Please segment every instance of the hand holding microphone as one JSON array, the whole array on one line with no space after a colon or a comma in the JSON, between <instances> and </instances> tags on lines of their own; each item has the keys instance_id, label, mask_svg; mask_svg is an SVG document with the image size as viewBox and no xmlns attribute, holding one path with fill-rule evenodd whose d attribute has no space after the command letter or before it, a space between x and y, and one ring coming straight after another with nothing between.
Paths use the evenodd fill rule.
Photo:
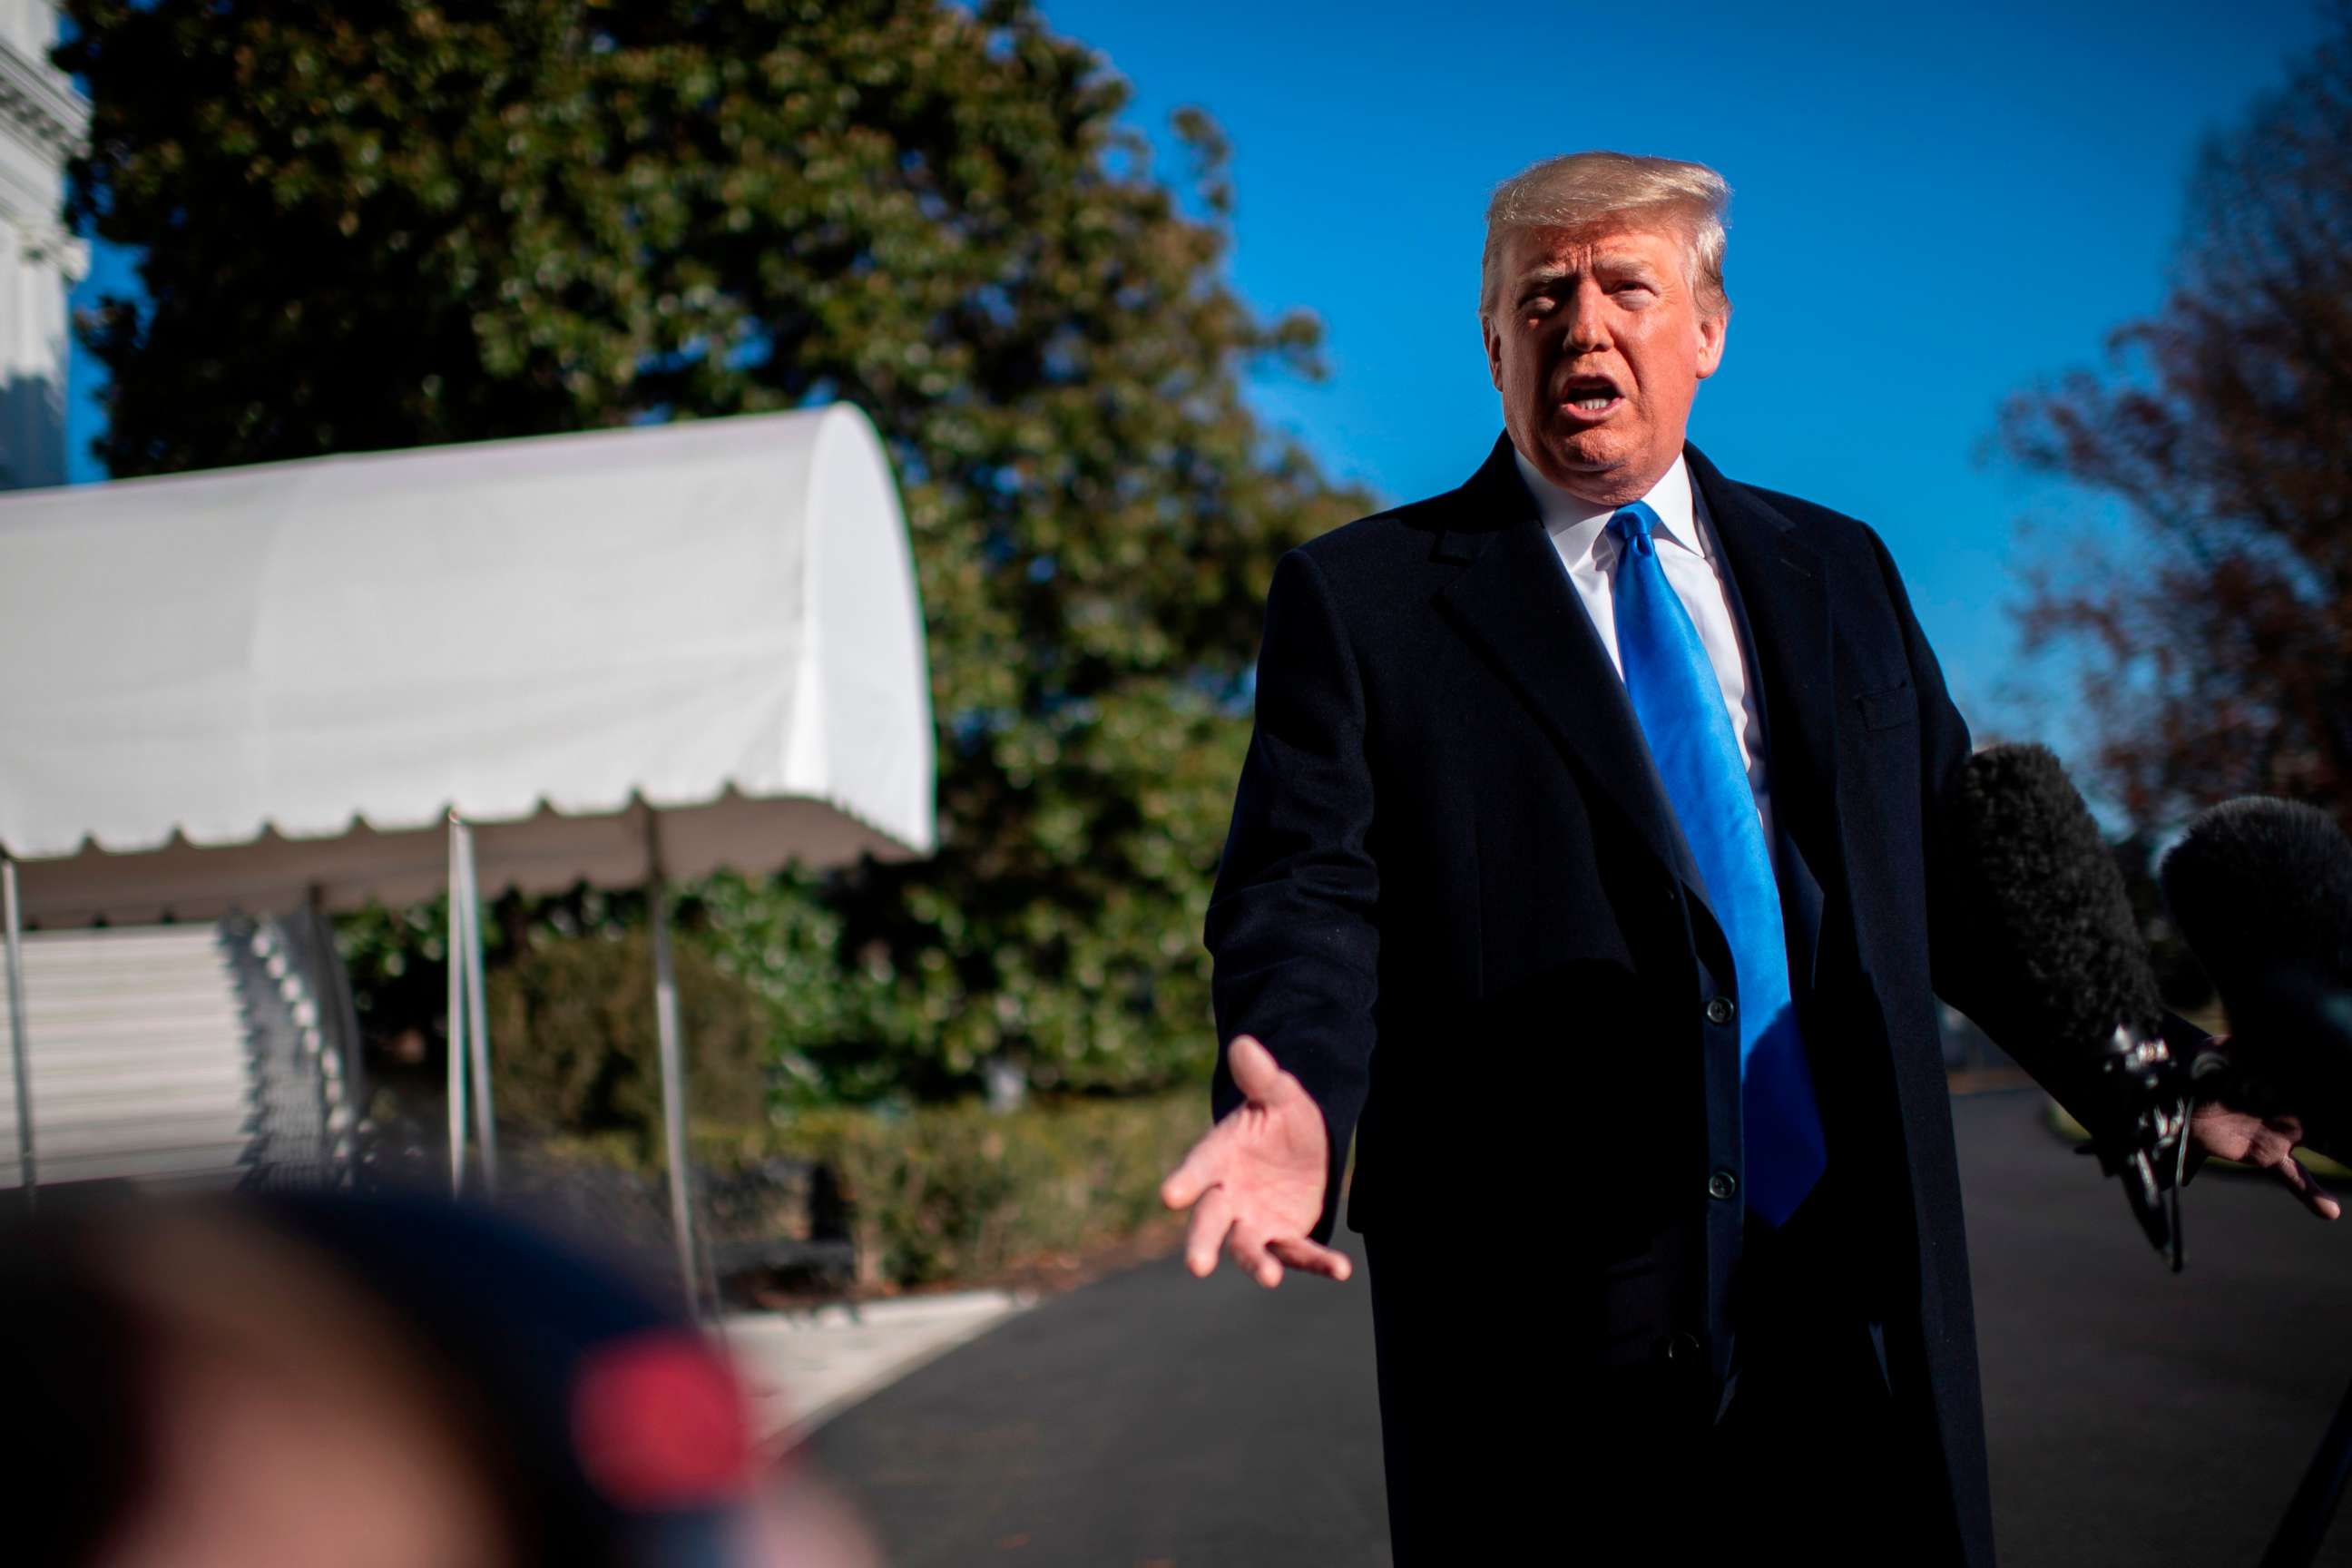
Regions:
<instances>
[{"instance_id":1,"label":"hand holding microphone","mask_svg":"<svg viewBox=\"0 0 2352 1568\"><path fill-rule=\"evenodd\" d=\"M2341 1216L2341 1204L2293 1156L2294 1148L2307 1142L2301 1121L2290 1114L2264 1116L2240 1110L2217 1098L2198 1104L2191 1111L2191 1173L2201 1156L2210 1155L2271 1171L2317 1216L2330 1221ZM2228 1037L2217 1037L2211 1044L2218 1050L2227 1050Z\"/></svg>"},{"instance_id":2,"label":"hand holding microphone","mask_svg":"<svg viewBox=\"0 0 2352 1568\"><path fill-rule=\"evenodd\" d=\"M2158 868L2166 903L2188 943L2213 978L2232 1026L2228 1036L2210 1038L2164 1010L2122 879L2089 812L2053 754L2040 746L1996 746L1971 756L1958 783L1942 850L1960 916L1994 962L1980 977L1998 988L1961 1001L2000 1037L2042 1047L2034 1071L2089 1128L2104 1169L2122 1177L2134 1211L2152 1242L2180 1268L2179 1189L2198 1158L2214 1154L2271 1169L2315 1215L2334 1220L2341 1208L2292 1158L2298 1142L2340 1155L2352 1152L2352 844L2323 812L2284 801L2249 797L2202 813ZM2265 1554L2263 1568L2305 1568L2314 1561L2352 1468L2352 1393L2348 1393Z\"/></svg>"},{"instance_id":3,"label":"hand holding microphone","mask_svg":"<svg viewBox=\"0 0 2352 1568\"><path fill-rule=\"evenodd\" d=\"M2210 1043L2225 1065L2199 1114L2200 1142L2211 1153L2273 1169L2318 1215L2334 1219L2341 1208L2290 1156L2297 1142L2340 1158L2352 1151L2352 845L2326 815L2308 805L2269 797L2241 797L2200 813L2158 869L2168 908L2189 946L2211 975L2231 1022L2231 1034Z\"/></svg>"},{"instance_id":4,"label":"hand holding microphone","mask_svg":"<svg viewBox=\"0 0 2352 1568\"><path fill-rule=\"evenodd\" d=\"M2242 797L2200 813L2158 869L2170 916L2216 985L2231 1025L2221 1090L2232 1104L2259 1116L2299 1116L2312 1147L2335 1154L2352 1152L2352 845L2326 815L2308 805L2269 797Z\"/></svg>"},{"instance_id":5,"label":"hand holding microphone","mask_svg":"<svg viewBox=\"0 0 2352 1568\"><path fill-rule=\"evenodd\" d=\"M2041 1073L2092 1132L2104 1169L2124 1178L2134 1210L2153 1243L2179 1260L2178 1185L2205 1155L2269 1168L2317 1215L2335 1219L2341 1208L2291 1157L2295 1145L2352 1154L2352 844L2321 811L2261 796L2231 801L2201 814L2159 868L2166 902L2189 946L2213 977L2232 1026L2229 1037L2208 1037L2164 1011L2123 880L2090 813L2054 755L2040 745L1990 747L1969 759L1956 797L1947 851L1963 911L2010 981L1997 996L1977 999L2000 1034L2044 1046Z\"/></svg>"}]
</instances>

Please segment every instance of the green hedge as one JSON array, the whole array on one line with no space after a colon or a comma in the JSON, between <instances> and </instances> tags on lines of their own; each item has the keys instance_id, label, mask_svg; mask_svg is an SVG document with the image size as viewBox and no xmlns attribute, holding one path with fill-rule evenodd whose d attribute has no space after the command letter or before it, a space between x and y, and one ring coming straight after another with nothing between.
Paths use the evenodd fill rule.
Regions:
<instances>
[{"instance_id":1,"label":"green hedge","mask_svg":"<svg viewBox=\"0 0 2352 1568\"><path fill-rule=\"evenodd\" d=\"M697 1134L697 1162L708 1168L772 1153L817 1159L833 1167L847 1202L863 1285L900 1287L996 1275L1023 1263L1132 1237L1166 1212L1157 1198L1160 1181L1208 1126L1206 1094L1191 1089L1146 1098L1040 1100L1015 1111L996 1111L976 1102L906 1110L835 1110L800 1113L772 1131L727 1134L711 1128Z\"/></svg>"},{"instance_id":2,"label":"green hedge","mask_svg":"<svg viewBox=\"0 0 2352 1568\"><path fill-rule=\"evenodd\" d=\"M650 936L641 928L622 936L551 941L533 947L489 977L486 990L496 1101L501 1122L543 1137L619 1135L634 1142L639 1157L661 1161L660 1085ZM674 946L688 1077L696 1116L722 1123L754 1124L765 1114L769 1095L764 1068L768 1012L761 997L689 943Z\"/></svg>"},{"instance_id":3,"label":"green hedge","mask_svg":"<svg viewBox=\"0 0 2352 1568\"><path fill-rule=\"evenodd\" d=\"M1031 1261L1129 1238L1163 1214L1158 1184L1208 1125L1207 1097L1200 1084L1140 1097L1051 1096L1003 1112L973 1101L890 1109L833 1107L770 1113L768 1012L758 994L688 942L677 948L696 1166L716 1175L778 1156L820 1161L833 1169L847 1204L863 1285L881 1289L995 1276ZM581 1186L596 1168L645 1177L663 1167L649 942L642 930L622 937L551 941L534 946L489 979L488 1001L499 1118L557 1186Z\"/></svg>"}]
</instances>

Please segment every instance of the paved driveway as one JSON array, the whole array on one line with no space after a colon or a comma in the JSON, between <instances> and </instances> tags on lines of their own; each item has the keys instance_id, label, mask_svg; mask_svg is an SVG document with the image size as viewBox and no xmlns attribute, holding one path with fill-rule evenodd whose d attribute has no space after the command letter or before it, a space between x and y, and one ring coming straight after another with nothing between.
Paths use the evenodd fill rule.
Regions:
<instances>
[{"instance_id":1,"label":"paved driveway","mask_svg":"<svg viewBox=\"0 0 2352 1568\"><path fill-rule=\"evenodd\" d=\"M1003 1563L1043 1568L1351 1568L1388 1563L1366 1290L1297 1279L1269 1294L1230 1275L1193 1282L1173 1260L1135 1269L1036 1307L834 1420L814 1439L819 1458L864 1506L898 1568ZM2252 1565L2352 1373L2352 1220L2324 1226L2268 1184L2217 1173L2200 1176L2189 1194L2189 1272L2170 1277L2131 1223L2118 1191L2039 1128L2037 1095L2012 1091L1956 1103L1975 1268L2000 1554L2007 1568L2167 1563ZM2321 1560L2352 1568L2352 1521Z\"/></svg>"}]
</instances>

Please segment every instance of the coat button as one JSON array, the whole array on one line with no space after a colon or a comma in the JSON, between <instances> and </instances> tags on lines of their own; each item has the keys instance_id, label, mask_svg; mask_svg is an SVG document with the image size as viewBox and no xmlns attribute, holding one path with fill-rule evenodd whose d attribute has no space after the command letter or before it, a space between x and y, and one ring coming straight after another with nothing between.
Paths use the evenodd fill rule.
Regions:
<instances>
[{"instance_id":1,"label":"coat button","mask_svg":"<svg viewBox=\"0 0 2352 1568\"><path fill-rule=\"evenodd\" d=\"M1728 1201L1737 1191L1737 1178L1729 1170L1717 1170L1711 1174L1708 1183L1708 1191L1711 1197L1717 1200Z\"/></svg>"},{"instance_id":2,"label":"coat button","mask_svg":"<svg viewBox=\"0 0 2352 1568\"><path fill-rule=\"evenodd\" d=\"M1718 995L1710 999L1706 1005L1705 1016L1709 1023L1719 1026L1725 1025L1730 1022L1735 1013L1734 1004L1729 998Z\"/></svg>"}]
</instances>

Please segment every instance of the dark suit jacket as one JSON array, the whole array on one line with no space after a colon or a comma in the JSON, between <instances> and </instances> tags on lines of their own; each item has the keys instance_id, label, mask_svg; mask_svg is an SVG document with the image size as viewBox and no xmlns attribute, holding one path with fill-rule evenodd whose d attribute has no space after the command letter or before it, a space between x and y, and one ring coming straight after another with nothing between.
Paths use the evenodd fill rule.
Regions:
<instances>
[{"instance_id":1,"label":"dark suit jacket","mask_svg":"<svg viewBox=\"0 0 2352 1568\"><path fill-rule=\"evenodd\" d=\"M1331 1133L1332 1177L1318 1238L1328 1237L1351 1135L1357 1163L1348 1217L1357 1231L1457 1235L1465 1253L1509 1259L1532 1240L1568 1268L1563 1332L1588 1332L1596 1363L1624 1353L1613 1281L1665 1271L1666 1292L1654 1340L1728 1374L1743 1200L1709 1194L1714 1173L1739 1170L1737 1032L1709 1002L1736 997L1731 965L1620 681L1563 571L1504 439L1462 489L1337 529L1283 557L1269 590L1252 738L1207 925L1219 1038L1254 1034L1313 1095ZM1925 1463L1948 1470L1968 1557L1990 1560L1990 1517L1968 1268L1935 991L1970 1012L2072 1104L2074 1084L1999 1028L1998 976L1981 976L1968 932L1939 905L1936 822L1970 742L1883 543L1865 524L1801 500L1730 482L1693 447L1685 454L1722 545L1758 666L1776 825L1819 887L1811 959L1792 973L1835 1177L1866 1218L1850 1289L1878 1324ZM1213 1092L1220 1115L1237 1100L1222 1064Z\"/></svg>"}]
</instances>

